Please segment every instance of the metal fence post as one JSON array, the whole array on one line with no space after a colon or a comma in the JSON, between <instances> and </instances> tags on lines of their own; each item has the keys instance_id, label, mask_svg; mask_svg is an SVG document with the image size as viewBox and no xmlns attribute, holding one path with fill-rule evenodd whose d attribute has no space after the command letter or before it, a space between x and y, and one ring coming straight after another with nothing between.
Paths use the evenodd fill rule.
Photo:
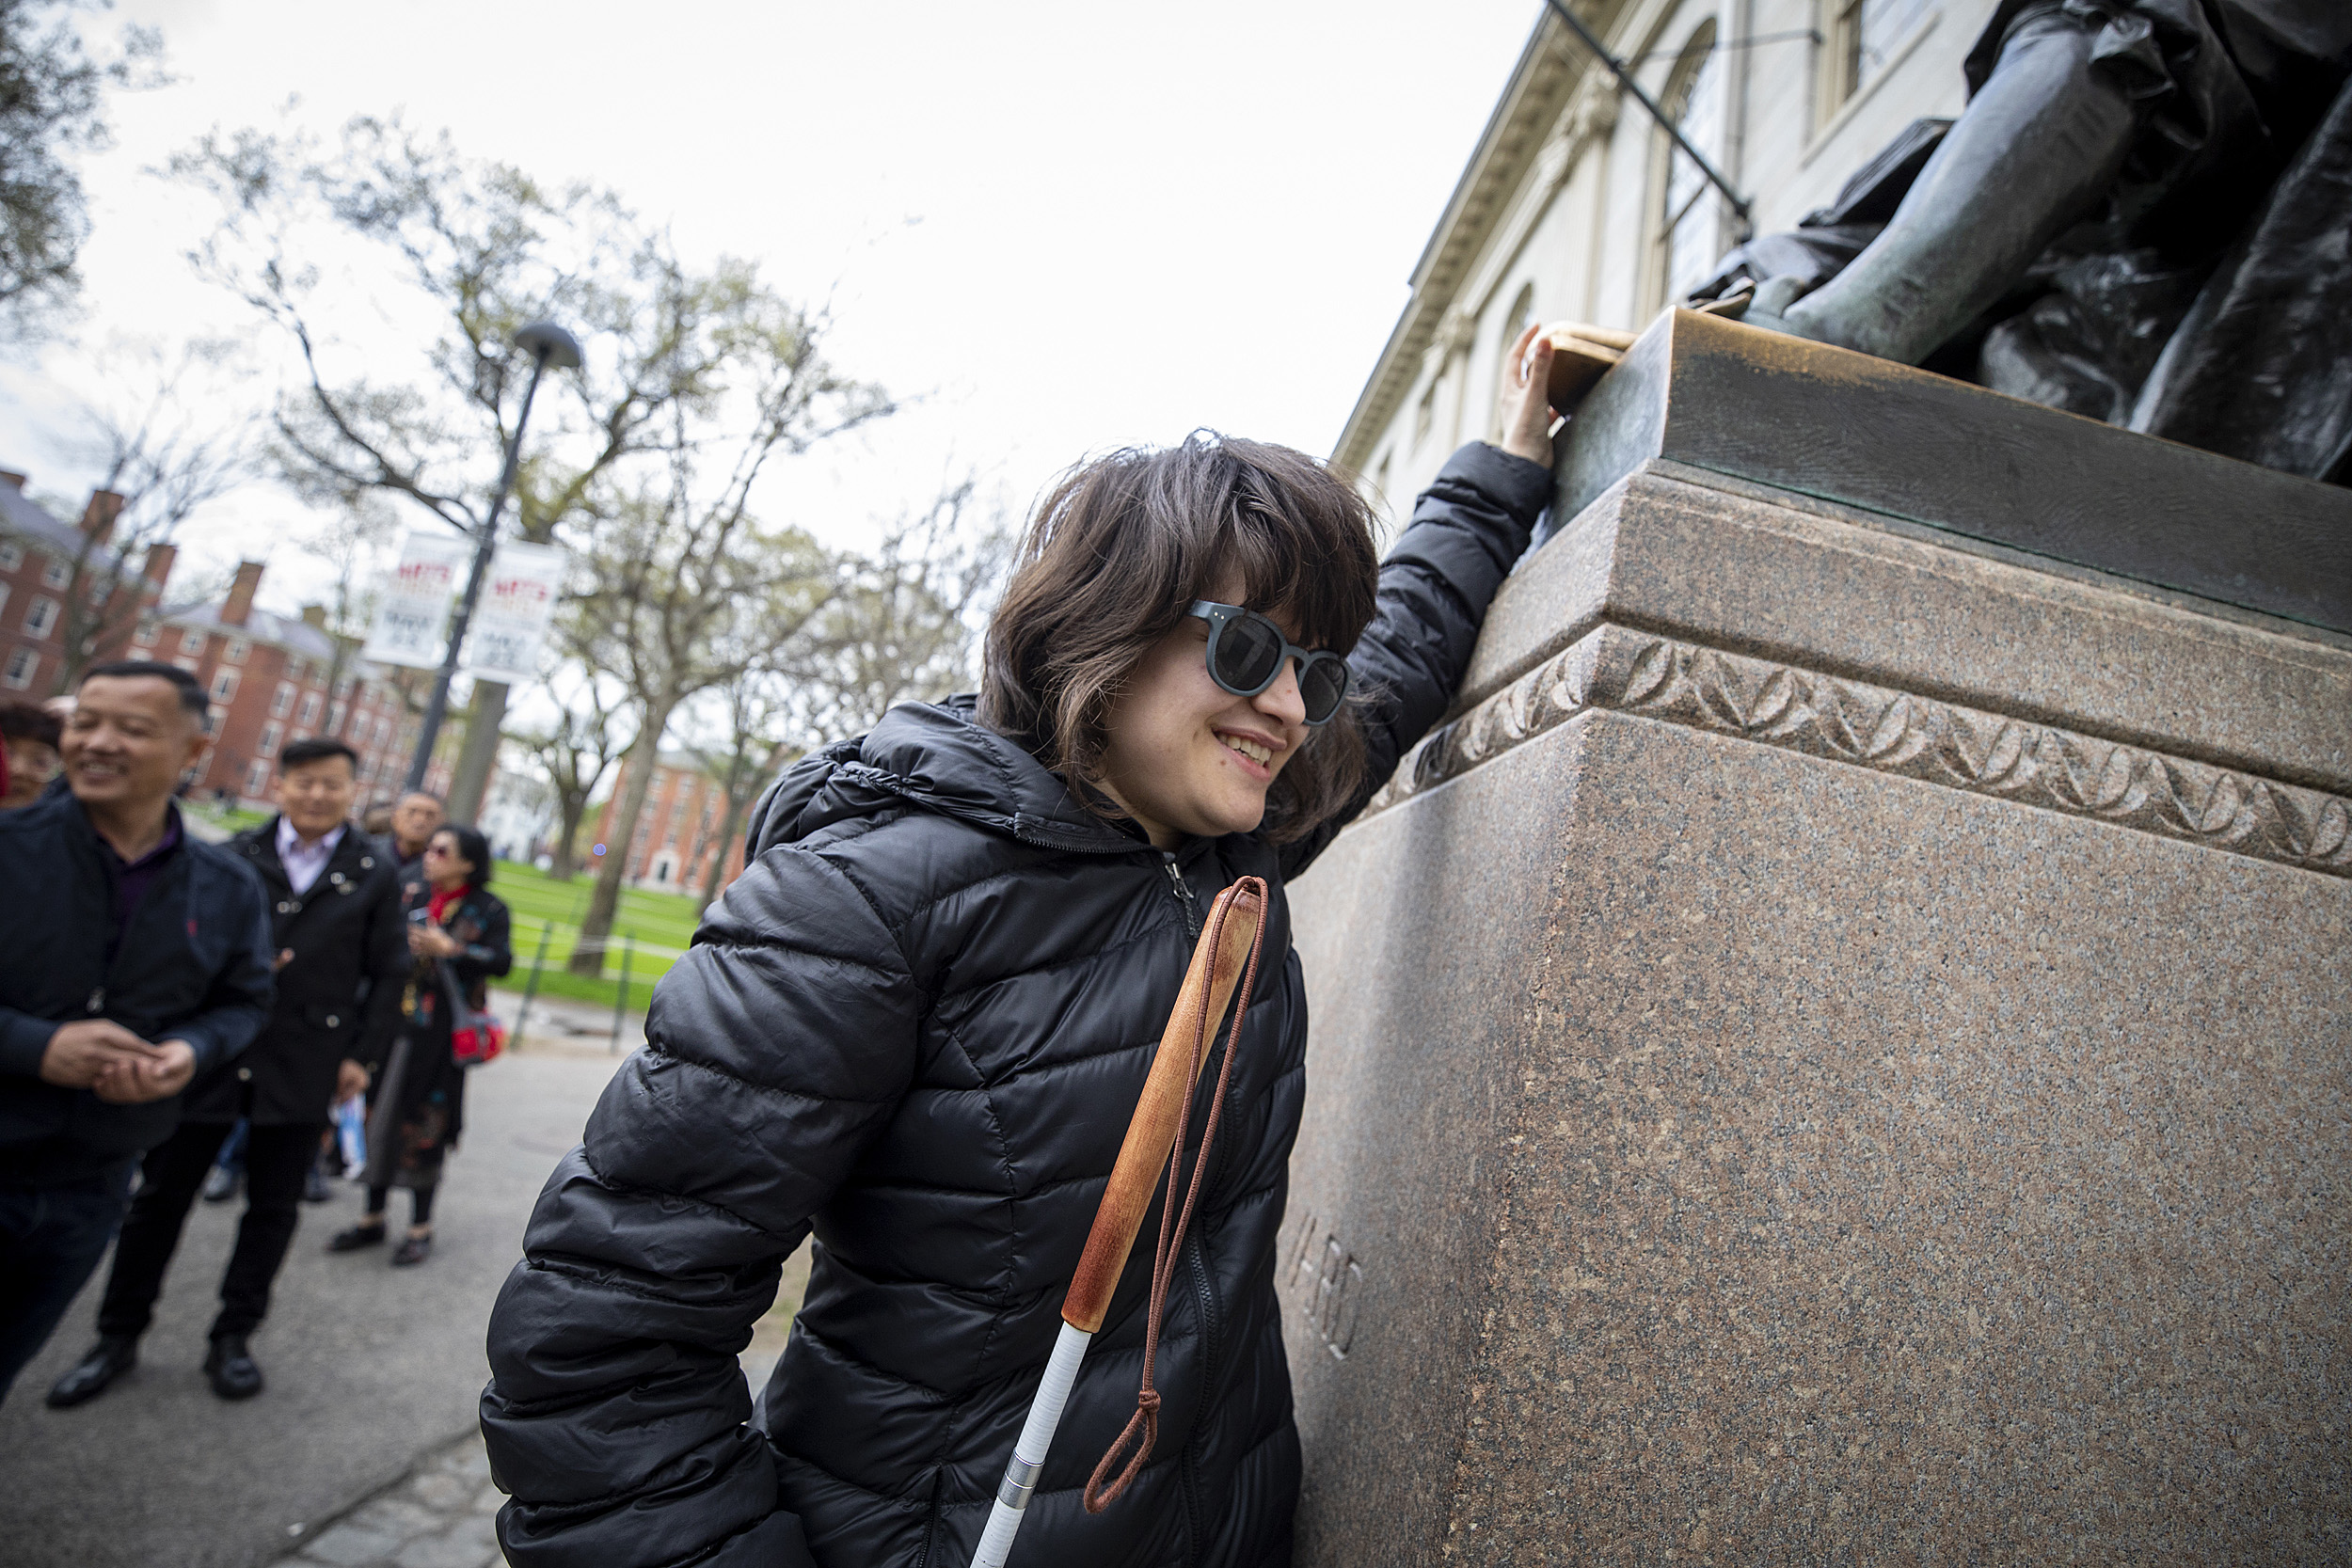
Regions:
<instances>
[{"instance_id":1,"label":"metal fence post","mask_svg":"<svg viewBox=\"0 0 2352 1568\"><path fill-rule=\"evenodd\" d=\"M522 1001L509 1042L510 1049L520 1049L528 1021L528 1009L535 998L551 933L551 924L544 921Z\"/></svg>"},{"instance_id":2,"label":"metal fence post","mask_svg":"<svg viewBox=\"0 0 2352 1568\"><path fill-rule=\"evenodd\" d=\"M633 944L633 932L624 931L622 963L613 1018L610 1053L617 1053L628 993Z\"/></svg>"}]
</instances>

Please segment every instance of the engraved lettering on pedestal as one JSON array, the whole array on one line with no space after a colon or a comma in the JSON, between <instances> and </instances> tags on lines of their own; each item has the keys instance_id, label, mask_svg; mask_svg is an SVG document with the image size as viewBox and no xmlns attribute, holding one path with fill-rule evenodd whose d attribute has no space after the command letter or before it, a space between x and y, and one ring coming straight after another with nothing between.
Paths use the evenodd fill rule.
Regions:
<instances>
[{"instance_id":1,"label":"engraved lettering on pedestal","mask_svg":"<svg viewBox=\"0 0 2352 1568\"><path fill-rule=\"evenodd\" d=\"M1289 1234L1279 1244L1278 1259L1289 1259L1288 1266L1292 1283L1310 1280L1317 1271L1320 1243L1323 1235L1319 1215L1304 1214L1294 1220L1286 1220L1284 1228ZM1281 1276L1278 1266L1278 1289L1281 1288Z\"/></svg>"},{"instance_id":2,"label":"engraved lettering on pedestal","mask_svg":"<svg viewBox=\"0 0 2352 1568\"><path fill-rule=\"evenodd\" d=\"M1336 1359L1346 1358L1357 1324L1363 1277L1362 1267L1318 1218L1309 1217L1292 1272L1305 1320Z\"/></svg>"}]
</instances>

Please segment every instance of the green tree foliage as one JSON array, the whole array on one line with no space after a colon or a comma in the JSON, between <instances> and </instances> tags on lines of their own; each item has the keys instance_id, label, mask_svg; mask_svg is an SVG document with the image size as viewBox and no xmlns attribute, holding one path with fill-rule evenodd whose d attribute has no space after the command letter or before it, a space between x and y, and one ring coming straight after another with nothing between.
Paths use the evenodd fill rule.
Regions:
<instances>
[{"instance_id":1,"label":"green tree foliage","mask_svg":"<svg viewBox=\"0 0 2352 1568\"><path fill-rule=\"evenodd\" d=\"M78 13L103 8L105 0L0 0L0 341L31 337L72 299L80 285L76 261L88 230L86 198L71 159L110 144L103 110L106 88L158 84L159 34L149 28L128 27L112 57L93 56L83 39Z\"/></svg>"}]
</instances>

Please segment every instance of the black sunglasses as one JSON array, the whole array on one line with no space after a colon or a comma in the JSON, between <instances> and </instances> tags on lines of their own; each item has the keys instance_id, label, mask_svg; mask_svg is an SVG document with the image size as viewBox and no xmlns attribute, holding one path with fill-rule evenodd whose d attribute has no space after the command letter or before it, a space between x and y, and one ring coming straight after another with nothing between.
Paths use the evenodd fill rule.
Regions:
<instances>
[{"instance_id":1,"label":"black sunglasses","mask_svg":"<svg viewBox=\"0 0 2352 1568\"><path fill-rule=\"evenodd\" d=\"M1273 685L1287 661L1295 657L1299 666L1297 679L1308 725L1322 725L1337 713L1349 684L1349 669L1344 659L1333 652L1310 650L1291 642L1271 618L1243 607L1203 600L1194 602L1185 613L1210 624L1205 661L1210 675L1222 689L1241 697L1253 697Z\"/></svg>"}]
</instances>

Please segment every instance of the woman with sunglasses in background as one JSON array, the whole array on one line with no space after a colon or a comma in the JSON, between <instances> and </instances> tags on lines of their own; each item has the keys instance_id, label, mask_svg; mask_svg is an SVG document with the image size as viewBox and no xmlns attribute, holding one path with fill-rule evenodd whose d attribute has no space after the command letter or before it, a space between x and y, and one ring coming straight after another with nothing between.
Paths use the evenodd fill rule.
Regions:
<instances>
[{"instance_id":1,"label":"woman with sunglasses in background","mask_svg":"<svg viewBox=\"0 0 2352 1568\"><path fill-rule=\"evenodd\" d=\"M1157 1348L1157 1441L1133 1487L1100 1514L1081 1506L1089 1473L1136 1409L1152 1248L1138 1246L1084 1363L1028 1505L1014 1560L1044 1564L1287 1564L1300 1464L1274 1285L1276 1240L1306 1071L1304 985L1282 893L1450 704L1492 596L1551 494L1548 347L1531 328L1508 360L1500 448L1477 442L1452 457L1384 563L1366 504L1346 482L1292 450L1200 435L1170 450L1120 451L1074 469L1041 502L989 631L980 695L894 708L869 735L803 759L762 800L750 826L750 861L653 997L645 1048L625 1065L544 1192L492 1321L483 1424L507 1505L500 1533L511 1560L547 1565L689 1563L960 1568L970 1560L1058 1325L1057 1312L1209 904L1246 875L1269 884L1263 960ZM737 1356L776 1293L782 1262L814 1234L811 1284L755 1419Z\"/></svg>"},{"instance_id":2,"label":"woman with sunglasses in background","mask_svg":"<svg viewBox=\"0 0 2352 1568\"><path fill-rule=\"evenodd\" d=\"M363 1219L331 1238L327 1250L347 1253L385 1242L389 1188L397 1185L410 1191L410 1226L389 1260L395 1267L418 1264L430 1256L433 1208L446 1155L456 1147L463 1126L465 1070L453 1055L452 1039L457 998L476 1013L487 1008L487 981L511 970L510 912L502 901L486 891L494 861L485 837L469 825L446 825L434 832L420 858L418 874L403 887L403 910L415 965L402 997L403 1034L389 1066L368 1063L372 1085L382 1085L369 1100L368 1204Z\"/></svg>"}]
</instances>

